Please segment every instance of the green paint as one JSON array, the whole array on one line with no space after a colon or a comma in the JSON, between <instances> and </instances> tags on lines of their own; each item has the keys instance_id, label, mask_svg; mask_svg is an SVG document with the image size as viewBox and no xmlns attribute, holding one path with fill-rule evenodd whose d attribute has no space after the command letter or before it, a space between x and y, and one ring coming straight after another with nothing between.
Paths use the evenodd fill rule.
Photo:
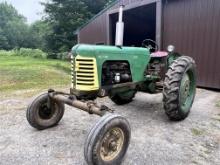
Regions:
<instances>
[{"instance_id":1,"label":"green paint","mask_svg":"<svg viewBox=\"0 0 220 165\"><path fill-rule=\"evenodd\" d=\"M102 66L105 61L128 61L131 70L133 82L145 81L144 72L150 60L150 53L148 49L147 48L127 47L121 47L121 48L114 46L91 45L80 44L82 45L77 45L72 48L72 54L76 56L77 55L79 55L85 57L92 57L96 58L97 62L98 71L99 83L100 86L101 82L101 78Z\"/></svg>"},{"instance_id":2,"label":"green paint","mask_svg":"<svg viewBox=\"0 0 220 165\"><path fill-rule=\"evenodd\" d=\"M183 77L182 82L181 80L181 84L180 93L181 93L180 96L182 106L185 106L187 104L187 100L190 95L190 79L188 75L189 74L185 74Z\"/></svg>"},{"instance_id":3,"label":"green paint","mask_svg":"<svg viewBox=\"0 0 220 165\"><path fill-rule=\"evenodd\" d=\"M192 105L195 93L196 87L196 82L193 72L190 70L188 70L184 75L182 81L181 80L180 90L180 94L179 92L180 98L179 96L181 105L181 110L185 113L187 113L190 109Z\"/></svg>"}]
</instances>

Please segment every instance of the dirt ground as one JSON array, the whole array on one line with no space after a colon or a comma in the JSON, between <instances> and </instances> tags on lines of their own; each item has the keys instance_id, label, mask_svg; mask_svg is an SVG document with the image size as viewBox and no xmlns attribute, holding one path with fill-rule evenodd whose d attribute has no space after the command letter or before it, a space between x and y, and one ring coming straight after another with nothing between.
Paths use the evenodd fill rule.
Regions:
<instances>
[{"instance_id":1,"label":"dirt ground","mask_svg":"<svg viewBox=\"0 0 220 165\"><path fill-rule=\"evenodd\" d=\"M105 102L110 107L116 110L116 113L122 114L129 120L132 130L132 137L130 146L125 158L123 165L178 165L185 164L206 165L215 165L220 164L220 109L217 104L218 100L220 103L220 93L206 90L199 89L191 112L188 118L181 122L170 122L166 116L162 107L162 94L150 95L141 93L137 94L133 102L124 106L116 106L107 98L97 100L101 103ZM82 165L86 164L84 160L83 152L84 142L87 134L92 125L100 118L66 106L66 111L64 116L59 125L50 129L42 131L38 131L29 126L26 120L26 108L31 99L21 93L17 93L11 97L6 97L0 94L0 165L45 165L49 164L54 165L62 164L69 165Z\"/></svg>"}]
</instances>

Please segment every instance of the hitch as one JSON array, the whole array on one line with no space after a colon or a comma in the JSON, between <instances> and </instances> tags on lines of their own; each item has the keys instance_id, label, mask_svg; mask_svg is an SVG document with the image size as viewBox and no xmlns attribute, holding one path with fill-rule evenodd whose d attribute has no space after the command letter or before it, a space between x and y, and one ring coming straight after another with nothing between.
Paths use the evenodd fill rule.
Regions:
<instances>
[{"instance_id":1,"label":"hitch","mask_svg":"<svg viewBox=\"0 0 220 165\"><path fill-rule=\"evenodd\" d=\"M95 114L100 116L104 116L106 112L114 113L112 112L115 112L106 106L104 105L99 106L96 102L92 101L86 101L78 100L76 96L67 93L61 92L56 91L52 89L49 89L48 92L49 99L48 100L48 107L54 106L52 105L53 99L56 102L60 102L68 105L79 109L89 113L90 114Z\"/></svg>"}]
</instances>

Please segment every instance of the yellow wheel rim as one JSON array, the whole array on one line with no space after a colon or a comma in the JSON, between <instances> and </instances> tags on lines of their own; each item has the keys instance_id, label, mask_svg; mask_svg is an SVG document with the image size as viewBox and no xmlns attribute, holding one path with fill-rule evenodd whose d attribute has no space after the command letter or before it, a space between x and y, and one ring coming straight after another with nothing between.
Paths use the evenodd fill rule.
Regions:
<instances>
[{"instance_id":1,"label":"yellow wheel rim","mask_svg":"<svg viewBox=\"0 0 220 165\"><path fill-rule=\"evenodd\" d=\"M125 136L124 133L121 128L116 127L114 128L113 128L105 134L105 135L101 143L100 154L102 160L107 161L111 161L115 159L122 149L123 148Z\"/></svg>"}]
</instances>

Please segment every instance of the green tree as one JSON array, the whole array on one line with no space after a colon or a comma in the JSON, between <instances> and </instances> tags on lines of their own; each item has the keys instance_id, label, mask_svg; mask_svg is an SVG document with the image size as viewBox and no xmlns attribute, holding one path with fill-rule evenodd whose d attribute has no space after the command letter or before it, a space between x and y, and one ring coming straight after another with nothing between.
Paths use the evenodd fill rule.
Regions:
<instances>
[{"instance_id":1,"label":"green tree","mask_svg":"<svg viewBox=\"0 0 220 165\"><path fill-rule=\"evenodd\" d=\"M48 3L42 3L45 7L45 11L47 15L46 20L50 23L48 24L52 27L52 31L47 35L46 40L47 47L49 51L56 53L64 51L68 51L75 43L76 39L73 33L74 31L86 21L90 18L91 14L89 13L87 8L84 2L83 1L73 0L52 0Z\"/></svg>"},{"instance_id":2,"label":"green tree","mask_svg":"<svg viewBox=\"0 0 220 165\"><path fill-rule=\"evenodd\" d=\"M45 11L46 15L44 21L37 21L29 26L26 22L26 18L19 14L15 8L11 5L6 2L0 3L0 49L4 49L9 50L9 49L25 47L26 48L39 48L44 50L48 52L57 53L68 51L76 42L76 37L73 32L79 27L87 21L101 10L107 5L114 0L54 0L50 0L45 3L41 3L45 6Z\"/></svg>"},{"instance_id":3,"label":"green tree","mask_svg":"<svg viewBox=\"0 0 220 165\"><path fill-rule=\"evenodd\" d=\"M46 19L49 23L52 28L51 32L47 34L46 41L46 45L49 51L55 53L71 50L70 49L74 44L76 44L76 37L73 32L79 27L89 20L93 15L98 13L98 12L104 8L104 6L112 0L57 0L50 0L50 1L46 3L42 3L45 7Z\"/></svg>"},{"instance_id":4,"label":"green tree","mask_svg":"<svg viewBox=\"0 0 220 165\"><path fill-rule=\"evenodd\" d=\"M0 26L0 50L3 49L9 49L9 46L8 41L2 29L1 28Z\"/></svg>"},{"instance_id":5,"label":"green tree","mask_svg":"<svg viewBox=\"0 0 220 165\"><path fill-rule=\"evenodd\" d=\"M26 20L23 16L19 14L15 8L11 5L10 5L5 2L1 3L0 4L0 41L1 49L12 49L16 47L27 47L29 46L27 41L26 40L26 35L28 32L28 25L26 24Z\"/></svg>"},{"instance_id":6,"label":"green tree","mask_svg":"<svg viewBox=\"0 0 220 165\"><path fill-rule=\"evenodd\" d=\"M29 42L31 46L32 44L32 48L36 48L47 51L46 42L46 38L47 34L51 33L51 28L48 23L48 22L40 20L38 21L37 21L30 25L29 30L29 37L30 35Z\"/></svg>"}]
</instances>

